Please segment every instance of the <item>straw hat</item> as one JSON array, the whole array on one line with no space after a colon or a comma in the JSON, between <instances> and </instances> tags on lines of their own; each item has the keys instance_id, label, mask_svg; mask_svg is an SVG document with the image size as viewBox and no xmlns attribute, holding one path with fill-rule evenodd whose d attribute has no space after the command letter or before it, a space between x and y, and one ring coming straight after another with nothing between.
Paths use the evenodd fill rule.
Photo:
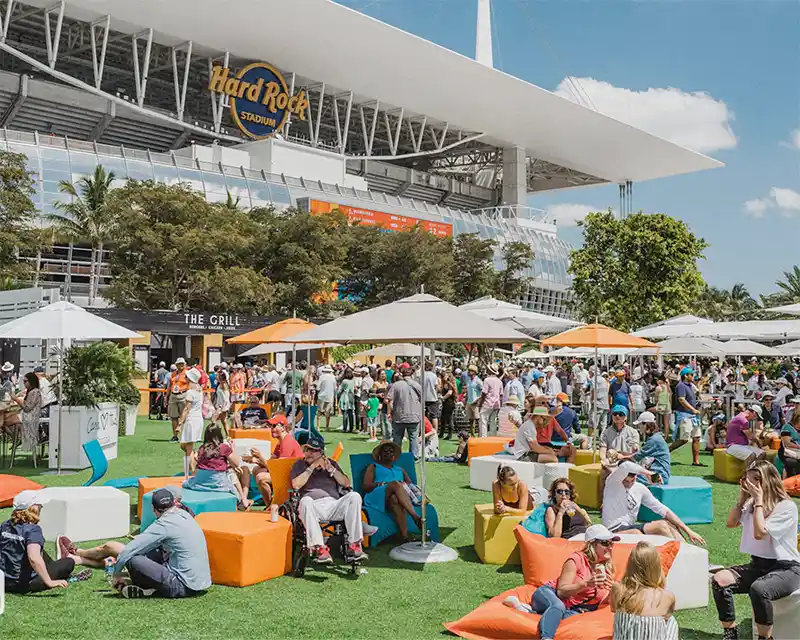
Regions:
<instances>
[{"instance_id":1,"label":"straw hat","mask_svg":"<svg viewBox=\"0 0 800 640\"><path fill-rule=\"evenodd\" d=\"M402 453L402 448L391 440L383 440L373 449L372 454L373 459L377 461L379 453L383 448L390 445L393 449L394 456L393 461L397 461Z\"/></svg>"}]
</instances>

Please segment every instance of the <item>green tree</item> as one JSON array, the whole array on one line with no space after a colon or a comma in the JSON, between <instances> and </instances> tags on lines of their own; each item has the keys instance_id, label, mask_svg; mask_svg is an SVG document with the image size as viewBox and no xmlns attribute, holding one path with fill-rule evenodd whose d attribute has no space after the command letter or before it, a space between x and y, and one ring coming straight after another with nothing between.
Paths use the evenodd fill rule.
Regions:
<instances>
[{"instance_id":1,"label":"green tree","mask_svg":"<svg viewBox=\"0 0 800 640\"><path fill-rule=\"evenodd\" d=\"M56 202L55 207L60 213L46 215L46 219L52 224L56 233L71 243L89 242L92 251L91 258L89 288L89 305L93 306L99 287L100 268L104 245L112 236L113 218L109 215L107 201L115 175L112 171L107 173L102 165L97 165L92 175L81 177L76 185L67 180L59 182L59 191L71 196L71 202Z\"/></svg>"},{"instance_id":2,"label":"green tree","mask_svg":"<svg viewBox=\"0 0 800 640\"><path fill-rule=\"evenodd\" d=\"M238 313L272 313L275 288L267 276L252 266L255 254L263 251L259 226L246 212L227 208L224 204L209 204L203 197L186 186L130 181L127 185L110 193L107 205L109 215L116 221L115 248L110 257L113 280L105 295L114 304L126 308L184 310L205 310L212 308Z\"/></svg>"},{"instance_id":3,"label":"green tree","mask_svg":"<svg viewBox=\"0 0 800 640\"><path fill-rule=\"evenodd\" d=\"M532 278L523 274L531 267L534 254L529 244L519 241L503 243L502 252L503 269L497 272L495 278L495 297L511 302L517 302L526 291Z\"/></svg>"},{"instance_id":4,"label":"green tree","mask_svg":"<svg viewBox=\"0 0 800 640\"><path fill-rule=\"evenodd\" d=\"M796 264L790 272L783 271L783 275L784 279L776 281L776 284L786 296L784 304L788 304L800 301L800 268Z\"/></svg>"},{"instance_id":5,"label":"green tree","mask_svg":"<svg viewBox=\"0 0 800 640\"><path fill-rule=\"evenodd\" d=\"M703 316L716 321L733 321L758 319L761 315L761 308L758 303L749 293L745 286L741 283L736 283L730 291L706 285L695 305L697 312Z\"/></svg>"},{"instance_id":6,"label":"green tree","mask_svg":"<svg viewBox=\"0 0 800 640\"><path fill-rule=\"evenodd\" d=\"M598 321L626 331L691 311L693 303L703 291L704 282L696 264L707 245L703 239L695 236L686 224L667 215L637 213L619 221L610 211L591 213L578 224L583 227L584 245L572 252L570 270L578 313L585 321Z\"/></svg>"},{"instance_id":7,"label":"green tree","mask_svg":"<svg viewBox=\"0 0 800 640\"><path fill-rule=\"evenodd\" d=\"M496 278L493 260L496 241L489 239L485 240L475 233L457 235L453 241L453 268L452 273L453 303L459 305L494 293Z\"/></svg>"},{"instance_id":8,"label":"green tree","mask_svg":"<svg viewBox=\"0 0 800 640\"><path fill-rule=\"evenodd\" d=\"M0 150L0 278L4 289L19 287L25 281L31 279L33 272L32 264L22 258L35 255L43 245L44 234L34 229L33 224L36 209L32 200L34 189L34 174L27 169L25 155Z\"/></svg>"}]
</instances>

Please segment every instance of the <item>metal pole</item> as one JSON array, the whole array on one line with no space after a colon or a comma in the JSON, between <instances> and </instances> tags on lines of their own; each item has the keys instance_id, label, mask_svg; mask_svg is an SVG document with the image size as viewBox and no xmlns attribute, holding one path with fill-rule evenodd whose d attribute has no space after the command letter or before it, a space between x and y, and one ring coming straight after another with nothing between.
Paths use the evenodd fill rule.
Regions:
<instances>
[{"instance_id":1,"label":"metal pole","mask_svg":"<svg viewBox=\"0 0 800 640\"><path fill-rule=\"evenodd\" d=\"M421 532L421 543L424 548L426 541L426 532L427 528L426 521L426 475L425 452L425 347L424 341L421 345L420 376L421 392L420 396L421 406L420 436L421 440L421 460L420 473L422 497L421 506L421 519L422 523Z\"/></svg>"},{"instance_id":2,"label":"metal pole","mask_svg":"<svg viewBox=\"0 0 800 640\"><path fill-rule=\"evenodd\" d=\"M294 434L295 420L295 382L296 378L295 374L297 369L296 356L296 344L292 344L292 359L291 382L291 396L289 409L291 413L291 425L292 431Z\"/></svg>"},{"instance_id":3,"label":"metal pole","mask_svg":"<svg viewBox=\"0 0 800 640\"><path fill-rule=\"evenodd\" d=\"M592 386L593 396L593 406L592 410L594 427L593 442L593 455L592 462L595 463L598 449L600 427L598 423L597 404L597 385L600 374L598 350L598 346L595 346L595 356L594 360L595 364L594 369L595 378Z\"/></svg>"},{"instance_id":4,"label":"metal pole","mask_svg":"<svg viewBox=\"0 0 800 640\"><path fill-rule=\"evenodd\" d=\"M60 340L59 365L59 389L58 434L58 446L56 451L57 457L57 473L61 475L62 465L62 455L61 457L62 439L63 409L64 400L63 395L63 379L64 375L63 368L64 344L63 336Z\"/></svg>"},{"instance_id":5,"label":"metal pole","mask_svg":"<svg viewBox=\"0 0 800 640\"><path fill-rule=\"evenodd\" d=\"M306 376L308 379L308 392L306 395L307 399L307 403L306 405L307 409L306 413L308 421L309 438L312 434L313 436L311 410L311 387L312 383L311 374L311 361L310 356L311 350L309 346L307 350L307 363Z\"/></svg>"}]
</instances>

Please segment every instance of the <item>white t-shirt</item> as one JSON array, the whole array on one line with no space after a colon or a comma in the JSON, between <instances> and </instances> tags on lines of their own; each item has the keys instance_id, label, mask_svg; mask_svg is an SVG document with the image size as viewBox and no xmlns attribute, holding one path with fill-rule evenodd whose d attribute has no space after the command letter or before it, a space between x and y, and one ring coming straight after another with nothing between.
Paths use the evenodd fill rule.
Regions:
<instances>
[{"instance_id":1,"label":"white t-shirt","mask_svg":"<svg viewBox=\"0 0 800 640\"><path fill-rule=\"evenodd\" d=\"M195 421L199 420L202 424L203 418L202 412L203 392L191 388L186 392L185 399L186 403L190 406L186 420L189 421Z\"/></svg>"},{"instance_id":2,"label":"white t-shirt","mask_svg":"<svg viewBox=\"0 0 800 640\"><path fill-rule=\"evenodd\" d=\"M635 525L641 504L645 506L662 518L666 518L668 508L655 498L646 486L636 481L630 489L626 489L622 483L629 473L640 474L644 472L644 468L630 461L624 461L607 478L604 491L602 511L602 523L613 532L616 528L624 530Z\"/></svg>"},{"instance_id":3,"label":"white t-shirt","mask_svg":"<svg viewBox=\"0 0 800 640\"><path fill-rule=\"evenodd\" d=\"M426 371L424 375L425 403L436 402L438 398L436 387L438 380L438 378L434 372L430 371Z\"/></svg>"},{"instance_id":4,"label":"white t-shirt","mask_svg":"<svg viewBox=\"0 0 800 640\"><path fill-rule=\"evenodd\" d=\"M279 390L281 385L281 378L280 374L276 371L272 370L267 372L264 377L264 387L267 392L275 390Z\"/></svg>"},{"instance_id":5,"label":"white t-shirt","mask_svg":"<svg viewBox=\"0 0 800 640\"><path fill-rule=\"evenodd\" d=\"M532 420L526 420L523 424L517 431L513 447L513 452L515 457L519 457L531 451L531 444L537 442L537 437L535 425Z\"/></svg>"},{"instance_id":6,"label":"white t-shirt","mask_svg":"<svg viewBox=\"0 0 800 640\"><path fill-rule=\"evenodd\" d=\"M322 373L317 383L317 396L318 400L326 402L332 401L336 390L336 377L331 373Z\"/></svg>"},{"instance_id":7,"label":"white t-shirt","mask_svg":"<svg viewBox=\"0 0 800 640\"><path fill-rule=\"evenodd\" d=\"M554 374L549 378L547 386L548 390L548 395L555 396L560 393L564 392L560 380Z\"/></svg>"},{"instance_id":8,"label":"white t-shirt","mask_svg":"<svg viewBox=\"0 0 800 640\"><path fill-rule=\"evenodd\" d=\"M765 521L767 536L761 540L755 539L753 532L753 514L752 501L747 502L741 516L742 534L740 546L740 551L750 555L782 561L789 561L800 562L800 553L797 549L797 542L798 508L791 498L778 503Z\"/></svg>"}]
</instances>

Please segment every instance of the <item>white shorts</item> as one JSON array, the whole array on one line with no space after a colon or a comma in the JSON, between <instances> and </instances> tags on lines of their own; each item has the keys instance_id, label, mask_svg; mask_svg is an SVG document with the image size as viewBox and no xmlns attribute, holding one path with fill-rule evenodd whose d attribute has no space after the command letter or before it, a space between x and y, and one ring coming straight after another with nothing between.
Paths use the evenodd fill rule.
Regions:
<instances>
[{"instance_id":1,"label":"white shorts","mask_svg":"<svg viewBox=\"0 0 800 640\"><path fill-rule=\"evenodd\" d=\"M730 455L740 460L744 461L754 454L758 455L764 453L761 449L753 446L743 445L738 445L734 444L727 447L726 451Z\"/></svg>"},{"instance_id":2,"label":"white shorts","mask_svg":"<svg viewBox=\"0 0 800 640\"><path fill-rule=\"evenodd\" d=\"M181 429L180 436L180 443L193 443L202 441L203 437L203 419L201 418L197 419L187 418Z\"/></svg>"},{"instance_id":3,"label":"white shorts","mask_svg":"<svg viewBox=\"0 0 800 640\"><path fill-rule=\"evenodd\" d=\"M700 438L702 435L702 429L699 423L699 420L694 420L689 417L684 417L678 426L679 438L681 440L688 440L692 438Z\"/></svg>"},{"instance_id":4,"label":"white shorts","mask_svg":"<svg viewBox=\"0 0 800 640\"><path fill-rule=\"evenodd\" d=\"M333 410L333 400L319 400L318 403L318 412L323 415L330 415Z\"/></svg>"}]
</instances>

